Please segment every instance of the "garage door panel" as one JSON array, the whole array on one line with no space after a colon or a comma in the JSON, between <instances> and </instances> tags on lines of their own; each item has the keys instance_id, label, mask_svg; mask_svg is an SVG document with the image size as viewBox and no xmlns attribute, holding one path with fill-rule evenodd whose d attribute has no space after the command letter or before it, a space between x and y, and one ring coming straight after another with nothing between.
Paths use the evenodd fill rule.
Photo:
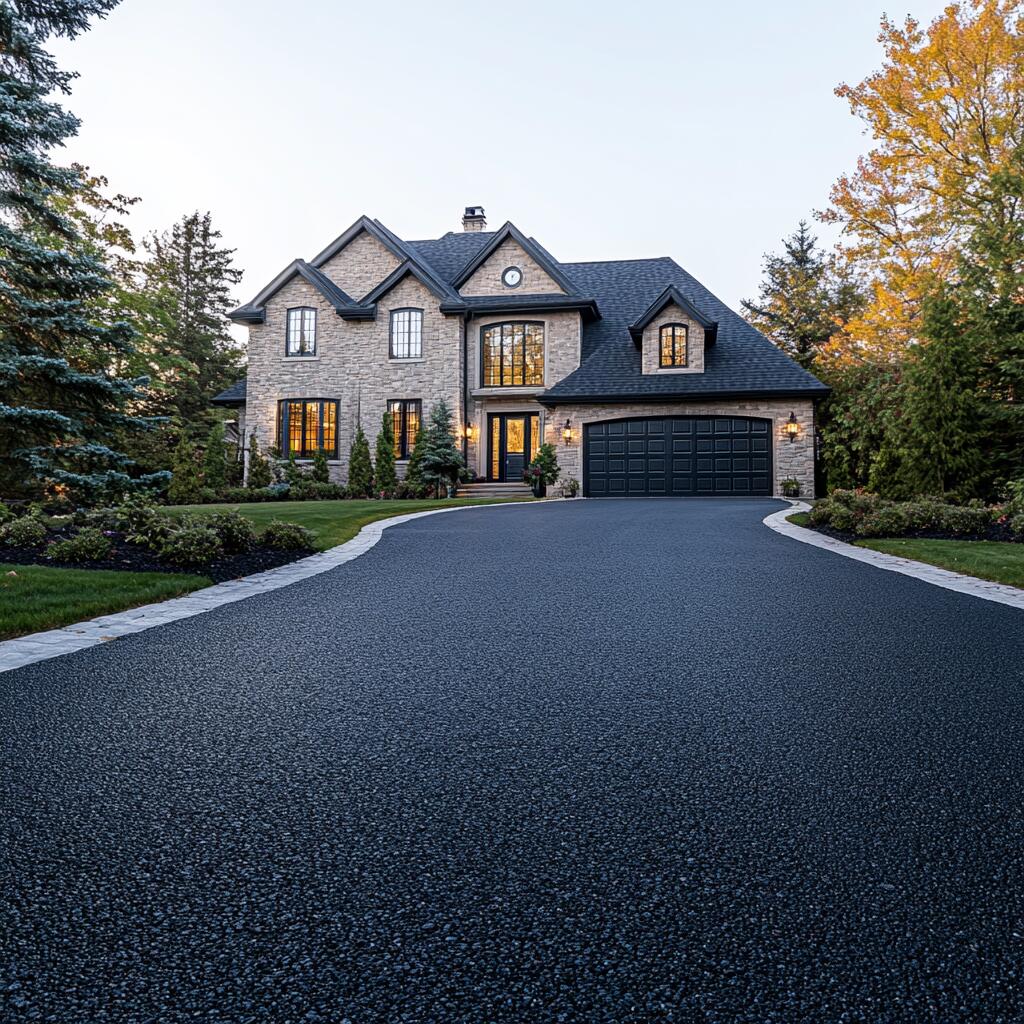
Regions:
<instances>
[{"instance_id":1,"label":"garage door panel","mask_svg":"<svg viewBox=\"0 0 1024 1024\"><path fill-rule=\"evenodd\" d=\"M695 495L771 495L772 483L769 421L728 416L724 417L667 417L639 418L588 425L584 429L585 493L592 496Z\"/></svg>"}]
</instances>

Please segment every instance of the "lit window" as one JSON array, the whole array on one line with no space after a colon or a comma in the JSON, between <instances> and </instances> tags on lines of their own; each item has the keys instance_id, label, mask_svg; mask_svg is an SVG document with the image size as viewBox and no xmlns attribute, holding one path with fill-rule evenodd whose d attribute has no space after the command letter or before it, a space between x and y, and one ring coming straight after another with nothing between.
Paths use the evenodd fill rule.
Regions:
<instances>
[{"instance_id":1,"label":"lit window","mask_svg":"<svg viewBox=\"0 0 1024 1024\"><path fill-rule=\"evenodd\" d=\"M410 457L414 448L416 436L421 422L421 400L406 400L392 400L388 402L388 411L391 417L391 422L394 440L394 451L396 459L405 459Z\"/></svg>"},{"instance_id":2,"label":"lit window","mask_svg":"<svg viewBox=\"0 0 1024 1024\"><path fill-rule=\"evenodd\" d=\"M420 358L422 354L422 325L423 311L416 309L402 309L391 312L390 347L390 357L396 359L405 359Z\"/></svg>"},{"instance_id":3,"label":"lit window","mask_svg":"<svg viewBox=\"0 0 1024 1024\"><path fill-rule=\"evenodd\" d=\"M318 450L324 450L329 458L337 458L337 401L320 399L297 399L278 402L277 444L285 458L292 452L297 458L312 458Z\"/></svg>"},{"instance_id":4,"label":"lit window","mask_svg":"<svg viewBox=\"0 0 1024 1024\"><path fill-rule=\"evenodd\" d=\"M482 365L483 387L520 386L544 386L544 326L539 323L505 323L484 328L482 332Z\"/></svg>"},{"instance_id":5,"label":"lit window","mask_svg":"<svg viewBox=\"0 0 1024 1024\"><path fill-rule=\"evenodd\" d=\"M287 310L286 356L306 356L315 355L316 349L315 331L316 327L316 310L304 307Z\"/></svg>"},{"instance_id":6,"label":"lit window","mask_svg":"<svg viewBox=\"0 0 1024 1024\"><path fill-rule=\"evenodd\" d=\"M671 324L660 327L660 367L687 367L687 326L679 324Z\"/></svg>"}]
</instances>

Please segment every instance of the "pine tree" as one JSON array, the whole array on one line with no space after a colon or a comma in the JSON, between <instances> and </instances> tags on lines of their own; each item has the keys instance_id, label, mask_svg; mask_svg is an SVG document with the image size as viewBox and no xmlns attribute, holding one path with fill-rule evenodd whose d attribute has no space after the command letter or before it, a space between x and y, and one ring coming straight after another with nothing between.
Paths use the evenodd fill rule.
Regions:
<instances>
[{"instance_id":1,"label":"pine tree","mask_svg":"<svg viewBox=\"0 0 1024 1024\"><path fill-rule=\"evenodd\" d=\"M174 451L172 476L168 491L168 499L173 504L189 504L198 500L201 482L195 447L183 433Z\"/></svg>"},{"instance_id":2,"label":"pine tree","mask_svg":"<svg viewBox=\"0 0 1024 1024\"><path fill-rule=\"evenodd\" d=\"M372 496L374 492L374 471L367 438L360 425L353 440L350 451L348 489L353 496L364 497Z\"/></svg>"},{"instance_id":3,"label":"pine tree","mask_svg":"<svg viewBox=\"0 0 1024 1024\"><path fill-rule=\"evenodd\" d=\"M247 487L254 489L263 488L270 485L273 477L270 465L266 457L261 454L255 429L250 435L247 481Z\"/></svg>"},{"instance_id":4,"label":"pine tree","mask_svg":"<svg viewBox=\"0 0 1024 1024\"><path fill-rule=\"evenodd\" d=\"M423 476L423 464L426 442L426 434L421 422L415 434L413 448L406 467L404 482L406 486L414 491L422 489L425 483Z\"/></svg>"},{"instance_id":5,"label":"pine tree","mask_svg":"<svg viewBox=\"0 0 1024 1024\"><path fill-rule=\"evenodd\" d=\"M434 487L436 496L440 496L442 488L454 487L465 465L461 454L458 450L452 427L452 412L443 398L433 406L425 438L421 472L423 480Z\"/></svg>"},{"instance_id":6,"label":"pine tree","mask_svg":"<svg viewBox=\"0 0 1024 1024\"><path fill-rule=\"evenodd\" d=\"M206 441L203 463L203 486L220 491L226 486L227 476L227 464L225 446L225 430L223 421L218 421L211 430Z\"/></svg>"},{"instance_id":7,"label":"pine tree","mask_svg":"<svg viewBox=\"0 0 1024 1024\"><path fill-rule=\"evenodd\" d=\"M319 483L330 483L328 460L326 451L318 448L314 455L310 477L313 481Z\"/></svg>"},{"instance_id":8,"label":"pine tree","mask_svg":"<svg viewBox=\"0 0 1024 1024\"><path fill-rule=\"evenodd\" d=\"M392 494L397 486L397 478L395 466L394 443L394 437L391 413L384 411L381 428L377 436L375 450L375 465L376 487L379 492L388 495Z\"/></svg>"},{"instance_id":9,"label":"pine tree","mask_svg":"<svg viewBox=\"0 0 1024 1024\"><path fill-rule=\"evenodd\" d=\"M168 231L152 235L143 242L150 258L144 265L147 324L145 354L154 383L152 412L173 418L184 429L200 437L215 414L209 405L210 397L234 382L240 374L241 354L228 329L224 314L233 306L231 288L241 280L241 272L232 266L233 250L220 246L221 233L213 228L211 214L196 212L185 216Z\"/></svg>"},{"instance_id":10,"label":"pine tree","mask_svg":"<svg viewBox=\"0 0 1024 1024\"><path fill-rule=\"evenodd\" d=\"M92 16L102 17L116 5L116 0L64 0L60 3L0 5L0 103L3 107L0 152L0 392L0 494L37 494L51 484L61 485L90 500L119 491L166 482L165 475L133 481L128 473L130 459L109 444L124 431L147 426L129 414L129 403L138 396L137 382L117 377L117 366L131 354L134 333L130 325L118 319L93 315L112 285L97 247L89 244L69 212L86 186L79 168L55 166L47 154L77 132L79 121L49 97L69 91L73 74L62 71L42 45L50 35L74 38L87 30Z\"/></svg>"}]
</instances>

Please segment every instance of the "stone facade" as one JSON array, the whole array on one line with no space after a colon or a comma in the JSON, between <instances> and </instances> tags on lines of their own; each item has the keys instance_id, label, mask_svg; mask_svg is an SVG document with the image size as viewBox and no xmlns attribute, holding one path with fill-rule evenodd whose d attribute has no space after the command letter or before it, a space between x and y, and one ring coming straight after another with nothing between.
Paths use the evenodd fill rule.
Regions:
<instances>
[{"instance_id":1,"label":"stone facade","mask_svg":"<svg viewBox=\"0 0 1024 1024\"><path fill-rule=\"evenodd\" d=\"M318 269L354 300L359 301L399 266L401 261L377 239L364 231Z\"/></svg>"},{"instance_id":2,"label":"stone facade","mask_svg":"<svg viewBox=\"0 0 1024 1024\"><path fill-rule=\"evenodd\" d=\"M511 239L506 239L487 259L460 288L460 293L467 296L552 293L564 294L563 290L519 244ZM501 281L502 271L511 266L516 266L522 271L523 279L518 288L510 289Z\"/></svg>"},{"instance_id":3,"label":"stone facade","mask_svg":"<svg viewBox=\"0 0 1024 1024\"><path fill-rule=\"evenodd\" d=\"M574 477L584 485L582 461L583 427L590 423L636 417L681 415L694 416L743 416L772 420L774 493L781 496L781 481L792 477L799 482L802 497L814 496L814 404L806 399L785 399L767 400L752 400L715 402L625 403L618 405L567 405L549 410L544 440L555 445L563 480ZM799 428L798 439L791 441L784 430L791 412L796 416ZM571 423L572 441L566 445L562 433L566 418Z\"/></svg>"},{"instance_id":4,"label":"stone facade","mask_svg":"<svg viewBox=\"0 0 1024 1024\"><path fill-rule=\"evenodd\" d=\"M644 329L642 341L642 373L647 374L673 374L704 373L704 364L705 333L702 326L690 318L676 303L671 303ZM664 368L660 366L660 330L662 326L681 323L687 327L687 367Z\"/></svg>"}]
</instances>

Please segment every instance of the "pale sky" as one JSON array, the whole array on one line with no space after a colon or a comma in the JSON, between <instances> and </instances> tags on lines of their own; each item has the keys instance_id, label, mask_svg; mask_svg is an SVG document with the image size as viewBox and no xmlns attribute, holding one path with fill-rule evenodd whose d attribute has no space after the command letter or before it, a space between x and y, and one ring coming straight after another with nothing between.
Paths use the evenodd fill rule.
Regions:
<instances>
[{"instance_id":1,"label":"pale sky","mask_svg":"<svg viewBox=\"0 0 1024 1024\"><path fill-rule=\"evenodd\" d=\"M883 0L803 0L695 2L523 0L486 4L419 2L334 3L324 0L128 0L78 41L53 46L64 66L81 72L68 105L84 122L66 155L107 176L115 190L143 197L130 222L136 235L169 225L186 211L209 209L246 275L236 297L246 301L293 259L312 257L363 212L410 240L459 230L463 206L484 205L490 228L511 220L565 262L670 255L734 308L757 291L762 255L827 199L830 185L869 146L859 124L832 91L840 81L858 82L881 63L877 34ZM942 9L942 1L905 0L889 14L931 21Z\"/></svg>"}]
</instances>

